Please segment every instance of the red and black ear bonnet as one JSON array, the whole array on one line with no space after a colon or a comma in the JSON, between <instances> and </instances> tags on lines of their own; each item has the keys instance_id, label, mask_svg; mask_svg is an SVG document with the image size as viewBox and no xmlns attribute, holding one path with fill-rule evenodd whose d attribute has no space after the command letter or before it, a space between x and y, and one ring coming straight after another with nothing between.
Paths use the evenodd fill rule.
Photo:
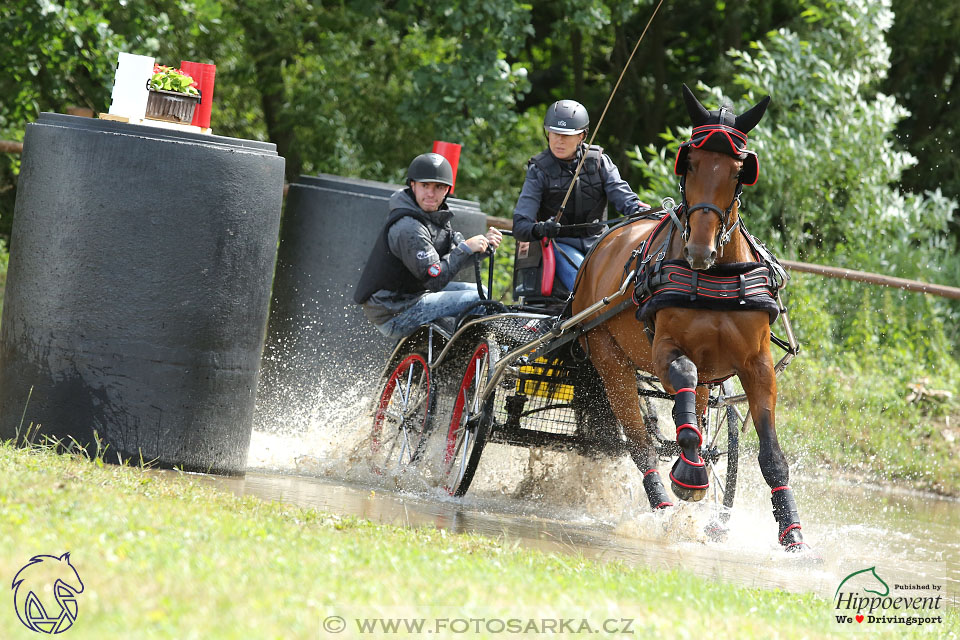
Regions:
<instances>
[{"instance_id":1,"label":"red and black ear bonnet","mask_svg":"<svg viewBox=\"0 0 960 640\"><path fill-rule=\"evenodd\" d=\"M723 153L742 160L743 164L740 180L743 185L750 186L756 184L759 174L759 162L756 153L746 148L747 135L757 124L764 114L770 100L769 95L740 116L733 114L731 104L725 104L715 111L709 111L701 104L685 83L682 88L685 103L694 127L690 139L681 145L675 161L675 175L684 175L687 168L687 158L690 148L703 149Z\"/></svg>"}]
</instances>

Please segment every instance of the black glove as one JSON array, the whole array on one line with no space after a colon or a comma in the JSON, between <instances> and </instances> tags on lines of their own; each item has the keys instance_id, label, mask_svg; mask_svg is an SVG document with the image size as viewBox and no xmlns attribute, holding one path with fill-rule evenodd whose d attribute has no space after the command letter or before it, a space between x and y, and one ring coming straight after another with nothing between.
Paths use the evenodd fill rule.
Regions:
<instances>
[{"instance_id":1,"label":"black glove","mask_svg":"<svg viewBox=\"0 0 960 640\"><path fill-rule=\"evenodd\" d=\"M534 225L532 231L533 236L538 239L547 238L554 238L559 235L561 227L560 223L552 220L546 220L548 221L539 222Z\"/></svg>"}]
</instances>

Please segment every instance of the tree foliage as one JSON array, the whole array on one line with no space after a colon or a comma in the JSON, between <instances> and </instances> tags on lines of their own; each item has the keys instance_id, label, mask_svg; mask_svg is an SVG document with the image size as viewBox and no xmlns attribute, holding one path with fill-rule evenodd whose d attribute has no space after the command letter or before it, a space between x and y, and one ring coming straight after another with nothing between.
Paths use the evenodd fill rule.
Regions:
<instances>
[{"instance_id":1,"label":"tree foliage","mask_svg":"<svg viewBox=\"0 0 960 640\"><path fill-rule=\"evenodd\" d=\"M547 104L565 96L585 103L596 128L607 99L657 0L450 0L343 0L335 4L302 0L10 0L0 5L0 96L0 138L18 140L40 111L63 111L69 104L107 111L118 51L155 56L160 63L178 65L181 59L218 64L213 126L217 134L273 141L287 161L287 178L321 172L398 182L409 160L439 138L464 144L456 195L479 200L491 214L510 216L529 157L545 146L540 123ZM958 179L956 79L959 71L960 8L947 1L891 0L775 0L747 3L716 0L665 3L626 73L596 137L648 202L677 192L672 170L674 149L688 133L679 88L682 81L697 86L705 103L729 95L741 109L769 92L774 98L768 115L750 139L762 159L761 182L745 195L748 225L786 255L950 283L960 281L954 250ZM14 154L0 155L0 237L9 236L19 159ZM952 310L938 303L914 312L944 323ZM630 149L642 160L629 162Z\"/></svg>"}]
</instances>

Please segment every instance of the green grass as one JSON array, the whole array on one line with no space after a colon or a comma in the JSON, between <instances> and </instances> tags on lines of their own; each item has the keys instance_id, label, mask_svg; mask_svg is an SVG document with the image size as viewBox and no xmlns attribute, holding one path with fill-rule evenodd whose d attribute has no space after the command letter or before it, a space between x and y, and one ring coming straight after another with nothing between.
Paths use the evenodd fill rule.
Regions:
<instances>
[{"instance_id":1,"label":"green grass","mask_svg":"<svg viewBox=\"0 0 960 640\"><path fill-rule=\"evenodd\" d=\"M954 403L940 404L909 402L906 381L898 372L859 369L853 364L844 367L824 365L800 355L779 379L777 426L780 442L788 457L795 460L801 458L809 465L831 468L877 480L955 496L960 495L960 413ZM947 385L931 385L937 389Z\"/></svg>"},{"instance_id":2,"label":"green grass","mask_svg":"<svg viewBox=\"0 0 960 640\"><path fill-rule=\"evenodd\" d=\"M635 637L700 638L702 621L712 638L759 638L846 637L830 629L830 604L815 595L737 587L678 571L661 572L521 549L509 541L428 529L406 529L240 497L196 483L195 479L88 461L75 455L57 455L46 449L19 449L0 444L0 536L6 549L0 560L0 579L10 580L32 555L69 552L85 584L76 625L67 632L70 638L322 638L321 621L329 615L379 617L433 617L584 618L597 625L608 619L631 618ZM21 626L8 599L0 609L0 638L32 638L36 635Z\"/></svg>"}]
</instances>

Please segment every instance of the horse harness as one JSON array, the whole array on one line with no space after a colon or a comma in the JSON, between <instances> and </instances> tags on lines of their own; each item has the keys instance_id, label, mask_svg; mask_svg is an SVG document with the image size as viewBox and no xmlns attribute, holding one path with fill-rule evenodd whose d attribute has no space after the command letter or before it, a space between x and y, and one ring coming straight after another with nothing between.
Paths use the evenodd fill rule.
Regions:
<instances>
[{"instance_id":1,"label":"horse harness","mask_svg":"<svg viewBox=\"0 0 960 640\"><path fill-rule=\"evenodd\" d=\"M651 233L632 253L624 267L625 273L629 273L634 262L637 262L633 300L637 307L636 317L645 324L645 331L652 342L654 332L654 312L667 307L699 308L728 311L743 310L767 310L772 325L781 311L777 292L785 285L789 278L785 270L767 248L747 231L740 218L730 226L726 224L733 206L739 199L740 187L739 183L734 200L725 212L710 203L701 203L688 208L684 197L682 205L676 205L671 198L664 199L663 207L665 212L660 222ZM708 271L693 270L685 260L667 260L666 256L675 232L680 230L685 241L689 236L689 213L702 209L712 211L721 217L721 227L717 236L717 245L721 247L729 242L738 225L756 261L717 265ZM654 248L654 242L664 226L668 226L665 240ZM686 224L680 221L686 209Z\"/></svg>"}]
</instances>

